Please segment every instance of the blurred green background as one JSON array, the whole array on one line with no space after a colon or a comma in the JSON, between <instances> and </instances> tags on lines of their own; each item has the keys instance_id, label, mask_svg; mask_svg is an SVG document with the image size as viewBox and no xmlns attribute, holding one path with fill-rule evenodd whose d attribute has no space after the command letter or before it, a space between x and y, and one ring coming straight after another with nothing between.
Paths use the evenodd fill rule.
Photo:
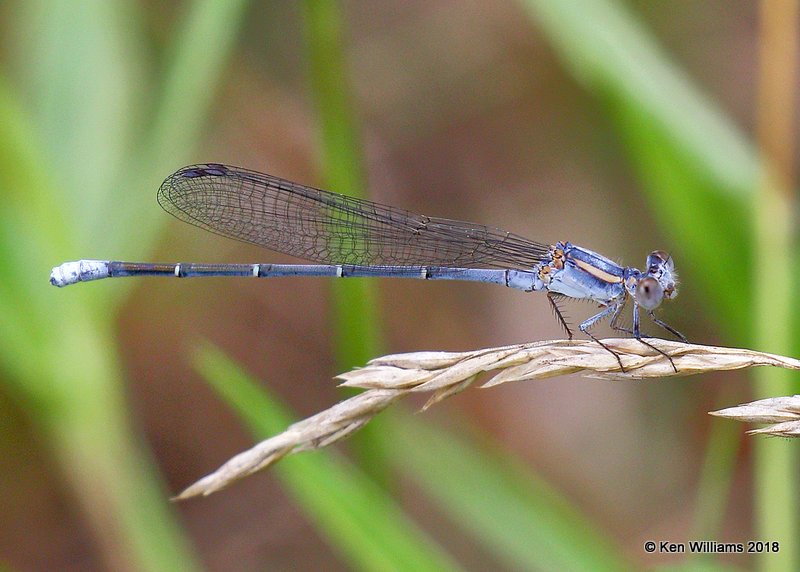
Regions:
<instances>
[{"instance_id":1,"label":"blurred green background","mask_svg":"<svg viewBox=\"0 0 800 572\"><path fill-rule=\"evenodd\" d=\"M745 437L741 426L708 417L707 411L758 397L796 393L796 378L779 371L728 373L642 383L607 383L572 377L464 393L423 414L411 415L424 401L406 403L383 415L356 438L327 452L301 454L207 499L170 505L168 498L254 442L343 398L330 377L385 352L471 349L562 336L544 297L482 285L401 281L249 280L119 280L55 289L46 282L51 266L79 258L170 261L279 262L287 258L182 225L161 212L154 197L161 180L186 163L226 162L429 214L488 223L543 241L570 240L637 267L657 247L672 252L683 280L681 296L662 313L694 342L754 347L775 353L800 355L796 328L793 183L796 132L797 5L789 1L629 2L605 0L452 2L44 1L0 4L0 466L0 565L12 570L521 569L798 569L797 443ZM693 555L646 554L645 540L743 542L780 541L780 554ZM577 303L568 310L576 323L593 309Z\"/></svg>"}]
</instances>

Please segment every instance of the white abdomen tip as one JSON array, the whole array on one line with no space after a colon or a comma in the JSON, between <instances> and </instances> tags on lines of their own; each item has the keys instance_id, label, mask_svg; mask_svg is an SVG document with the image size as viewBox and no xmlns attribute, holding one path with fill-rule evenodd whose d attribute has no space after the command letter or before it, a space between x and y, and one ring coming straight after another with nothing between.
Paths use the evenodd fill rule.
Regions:
<instances>
[{"instance_id":1,"label":"white abdomen tip","mask_svg":"<svg viewBox=\"0 0 800 572\"><path fill-rule=\"evenodd\" d=\"M109 277L108 265L108 261L94 260L81 260L64 263L52 269L50 277L51 284L58 287L62 287L82 281L88 281Z\"/></svg>"}]
</instances>

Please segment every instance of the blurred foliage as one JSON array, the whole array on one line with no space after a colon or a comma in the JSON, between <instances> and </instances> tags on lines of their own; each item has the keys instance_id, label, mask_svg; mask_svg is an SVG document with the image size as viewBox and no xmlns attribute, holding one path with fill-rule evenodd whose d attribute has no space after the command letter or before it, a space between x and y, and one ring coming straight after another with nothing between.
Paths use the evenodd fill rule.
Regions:
<instances>
[{"instance_id":1,"label":"blurred foliage","mask_svg":"<svg viewBox=\"0 0 800 572\"><path fill-rule=\"evenodd\" d=\"M323 178L326 188L336 192L362 198L367 195L360 141L350 100L348 79L342 46L342 16L336 2L308 0L303 5L310 78L318 112ZM334 294L334 321L337 327L334 349L338 370L344 371L364 363L382 351L378 323L378 302L374 283L366 280L347 281L335 281L331 284ZM380 422L371 424L354 438L363 469L377 482L387 486L390 480L385 468L381 435L383 430Z\"/></svg>"},{"instance_id":2,"label":"blurred foliage","mask_svg":"<svg viewBox=\"0 0 800 572\"><path fill-rule=\"evenodd\" d=\"M120 258L144 253L156 242L159 220L143 207L153 196L129 189L155 189L165 174L184 163L202 133L242 31L248 3L208 0L181 3L174 30L159 49L148 45L141 5L118 1L52 2L37 1L14 4L15 30L25 62L15 80L4 70L0 75L0 181L7 202L0 211L0 360L7 386L48 446L89 524L106 567L151 570L196 569L198 559L173 515L150 458L133 430L122 387L122 368L108 316L116 314L132 285L123 282L104 289L71 288L58 294L43 280L47 269L103 240L105 250ZM622 3L608 0L577 0L570 3L522 0L533 25L545 35L576 82L599 100L620 135L654 212L670 236L727 341L747 344L752 321L753 293L745 280L731 280L732 266L739 277L755 275L751 212L760 165L753 145L711 99L701 93ZM544 480L515 460L414 419L395 416L386 426L400 437L389 461L433 502L453 527L474 541L495 561L509 567L540 569L622 569L633 566L601 529ZM327 452L293 458L275 468L286 487L343 561L363 569L441 569L458 567L450 555L417 526L391 492L374 485L364 471ZM323 167L333 190L364 189L358 133L348 101L348 75L339 41L342 18L335 3L307 1L306 8L309 69L322 132ZM282 430L291 416L264 391L257 391L239 368L208 346L198 356L201 371L259 437ZM373 355L379 345L372 293L360 284L341 296L343 307L361 306L358 322L337 311L338 353L347 367ZM704 512L723 514L736 450L730 431L713 431L708 444L708 463L700 490L716 490ZM758 482L763 491L796 500L796 480L777 472ZM774 561L791 569L798 539L787 535ZM775 519L796 530L797 507L785 502ZM696 527L711 536L720 535L719 521L699 513ZM705 560L691 569L722 569ZM767 455L754 470L766 473Z\"/></svg>"},{"instance_id":3,"label":"blurred foliage","mask_svg":"<svg viewBox=\"0 0 800 572\"><path fill-rule=\"evenodd\" d=\"M112 2L53 3L33 1L15 6L22 53L31 54L17 90L12 90L7 77L0 77L0 166L0 187L6 190L7 203L2 211L0 257L4 277L0 300L3 316L0 326L0 361L14 392L50 446L90 524L108 567L154 570L195 569L195 558L172 516L147 454L131 432L129 414L121 392L119 361L107 317L113 314L127 287L91 292L80 288L57 297L42 276L53 263L89 249L101 235L113 251L133 253L135 245L155 241L156 223L148 217L134 217L147 197L118 184L123 180L137 188L152 188L182 155L171 150L178 147L185 158L208 110L209 98L223 77L220 64L229 57L245 3L212 0L191 3L171 46L174 64L159 78L162 83L152 124L142 130L133 128L145 113L138 88L144 71L134 65L145 61L136 15L126 11L128 4ZM112 224L122 211L128 225ZM36 268L36 272L19 272L23 268Z\"/></svg>"},{"instance_id":4,"label":"blurred foliage","mask_svg":"<svg viewBox=\"0 0 800 572\"><path fill-rule=\"evenodd\" d=\"M335 453L326 451L319 455L302 455L281 461L274 468L288 488L332 544L351 565L366 570L448 570L457 568L454 562L422 533L402 511L398 505L368 477ZM199 351L196 362L199 369L214 388L238 413L258 439L264 439L283 430L293 421L287 409L260 387L217 349L207 345Z\"/></svg>"}]
</instances>

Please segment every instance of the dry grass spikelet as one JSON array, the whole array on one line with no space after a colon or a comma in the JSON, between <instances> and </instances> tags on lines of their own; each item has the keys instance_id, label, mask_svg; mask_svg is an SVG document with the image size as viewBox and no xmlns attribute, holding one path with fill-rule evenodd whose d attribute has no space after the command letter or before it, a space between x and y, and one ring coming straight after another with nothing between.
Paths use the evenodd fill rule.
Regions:
<instances>
[{"instance_id":1,"label":"dry grass spikelet","mask_svg":"<svg viewBox=\"0 0 800 572\"><path fill-rule=\"evenodd\" d=\"M750 423L768 424L766 427L750 430L748 434L761 434L792 438L800 437L800 395L793 396L768 398L712 412L713 415Z\"/></svg>"},{"instance_id":2,"label":"dry grass spikelet","mask_svg":"<svg viewBox=\"0 0 800 572\"><path fill-rule=\"evenodd\" d=\"M393 402L411 393L424 392L431 394L423 410L467 388L483 375L490 376L480 387L491 387L504 383L535 380L576 373L604 380L631 380L691 375L704 372L766 366L800 369L800 360L744 349L706 346L663 340L648 340L671 357L671 361L635 339L605 339L604 343L619 354L625 369L621 371L615 357L595 342L588 340L554 340L461 352L418 352L385 356L371 360L366 366L337 376L343 386L365 389L363 393L339 403L324 411L292 425L283 432L232 458L218 469L184 490L176 499L208 495L244 477L269 466L289 454L327 446L353 433ZM771 432L762 428L752 432L798 436L800 432L800 396L767 404L768 400L720 411L714 414L748 421L777 423Z\"/></svg>"}]
</instances>

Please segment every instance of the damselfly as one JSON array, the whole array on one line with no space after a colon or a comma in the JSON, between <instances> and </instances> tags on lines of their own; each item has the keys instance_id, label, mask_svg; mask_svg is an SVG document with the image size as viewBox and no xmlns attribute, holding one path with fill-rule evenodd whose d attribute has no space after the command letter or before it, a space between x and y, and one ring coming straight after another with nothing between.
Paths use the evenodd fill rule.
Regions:
<instances>
[{"instance_id":1,"label":"damselfly","mask_svg":"<svg viewBox=\"0 0 800 572\"><path fill-rule=\"evenodd\" d=\"M659 249L648 254L645 270L621 266L594 251L566 242L543 244L503 230L474 223L425 216L400 209L313 188L259 172L218 164L186 166L167 178L158 191L158 203L173 216L208 231L318 263L310 265L290 264L260 264L150 263L91 260L70 261L52 269L51 284L61 287L79 282L112 277L152 275L182 277L225 276L279 277L294 276L364 277L388 277L472 281L498 284L519 290L545 292L557 318L571 339L573 334L558 303L563 297L593 301L602 310L580 323L577 328L614 355L624 371L620 356L590 332L593 326L608 317L612 328L629 334L669 359L661 350L644 340L640 329L640 314L642 310L658 325L685 342L685 337L653 314L663 300L677 297L677 277L671 256ZM621 311L630 299L634 310L631 330L617 324Z\"/></svg>"}]
</instances>

